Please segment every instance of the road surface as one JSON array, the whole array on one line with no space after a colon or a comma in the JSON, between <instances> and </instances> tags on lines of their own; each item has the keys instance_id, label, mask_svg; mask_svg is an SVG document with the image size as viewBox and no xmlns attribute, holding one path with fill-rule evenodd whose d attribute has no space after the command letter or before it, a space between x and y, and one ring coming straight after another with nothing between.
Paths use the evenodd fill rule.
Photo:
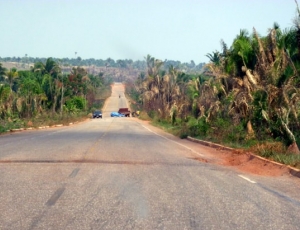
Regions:
<instances>
[{"instance_id":1,"label":"road surface","mask_svg":"<svg viewBox=\"0 0 300 230\"><path fill-rule=\"evenodd\" d=\"M103 112L103 119L95 119L72 126L33 131L28 131L0 136L0 229L114 229L264 229L300 229L300 180L289 176L273 177L265 177L242 173L229 168L194 160L195 157L206 157L206 153L213 150L185 140L181 140L134 118L109 118L110 112L126 105L122 85L116 84L113 90L112 97L108 99Z\"/></svg>"}]
</instances>

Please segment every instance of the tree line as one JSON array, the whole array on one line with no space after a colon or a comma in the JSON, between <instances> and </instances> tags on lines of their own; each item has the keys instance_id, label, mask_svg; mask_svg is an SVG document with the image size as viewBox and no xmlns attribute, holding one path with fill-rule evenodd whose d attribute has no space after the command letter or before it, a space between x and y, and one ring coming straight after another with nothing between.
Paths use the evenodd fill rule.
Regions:
<instances>
[{"instance_id":1,"label":"tree line","mask_svg":"<svg viewBox=\"0 0 300 230\"><path fill-rule=\"evenodd\" d=\"M145 71L147 67L147 64L145 60L140 60L134 61L131 59L121 59L115 60L111 58L104 59L97 59L91 58L87 59L83 59L80 57L75 58L53 58L53 60L63 66L90 66L103 67L126 68L133 68L141 71ZM192 59L189 63L171 60L165 60L163 68L168 69L171 65L186 72L197 71L201 70L205 63L200 63L197 65ZM23 57L0 57L0 62L13 62L17 63L21 66L30 65L30 64L40 62L45 63L47 60L47 58L36 58L30 57L29 58L27 54Z\"/></svg>"},{"instance_id":2,"label":"tree line","mask_svg":"<svg viewBox=\"0 0 300 230\"><path fill-rule=\"evenodd\" d=\"M139 93L139 100L146 112L151 116L159 120L165 120L182 125L182 132L186 135L214 138L224 138L228 141L241 142L256 140L274 140L282 142L288 147L288 151L292 153L299 153L298 145L300 144L300 99L300 12L294 21L294 27L283 29L275 22L266 36L260 36L254 27L251 34L246 30L241 30L229 47L221 39L221 51L215 51L207 55L210 61L205 67L204 73L196 76L189 75L172 66L166 71L161 71L164 62L148 55L145 60L147 65L147 71L135 83L136 89Z\"/></svg>"},{"instance_id":3,"label":"tree line","mask_svg":"<svg viewBox=\"0 0 300 230\"><path fill-rule=\"evenodd\" d=\"M16 118L24 119L31 118L44 114L74 114L83 111L88 111L93 105L97 91L101 87L109 86L111 81L103 77L103 72L95 76L87 73L85 69L81 67L73 67L70 73L62 73L60 64L52 58L48 58L45 62L36 62L30 70L19 71L15 68L5 69L0 62L0 120L4 120Z\"/></svg>"}]
</instances>

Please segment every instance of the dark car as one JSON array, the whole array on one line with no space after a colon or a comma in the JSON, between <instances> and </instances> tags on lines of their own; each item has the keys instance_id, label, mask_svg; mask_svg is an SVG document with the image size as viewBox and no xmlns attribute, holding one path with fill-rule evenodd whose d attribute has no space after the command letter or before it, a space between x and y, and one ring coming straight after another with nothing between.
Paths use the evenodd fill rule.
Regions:
<instances>
[{"instance_id":1,"label":"dark car","mask_svg":"<svg viewBox=\"0 0 300 230\"><path fill-rule=\"evenodd\" d=\"M122 114L126 117L130 117L130 112L128 108L119 108L119 109L118 113Z\"/></svg>"},{"instance_id":2,"label":"dark car","mask_svg":"<svg viewBox=\"0 0 300 230\"><path fill-rule=\"evenodd\" d=\"M112 112L111 115L111 117L125 117L125 115L117 112Z\"/></svg>"},{"instance_id":3,"label":"dark car","mask_svg":"<svg viewBox=\"0 0 300 230\"><path fill-rule=\"evenodd\" d=\"M97 110L93 112L93 118L102 118L102 112L98 110Z\"/></svg>"}]
</instances>

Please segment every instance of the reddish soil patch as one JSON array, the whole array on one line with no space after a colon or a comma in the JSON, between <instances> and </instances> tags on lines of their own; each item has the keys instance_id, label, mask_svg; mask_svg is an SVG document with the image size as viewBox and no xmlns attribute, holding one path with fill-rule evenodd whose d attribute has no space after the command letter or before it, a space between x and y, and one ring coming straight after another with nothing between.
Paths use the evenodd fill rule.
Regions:
<instances>
[{"instance_id":1,"label":"reddish soil patch","mask_svg":"<svg viewBox=\"0 0 300 230\"><path fill-rule=\"evenodd\" d=\"M281 176L289 173L287 166L274 163L270 161L262 159L257 158L250 154L246 152L247 153L241 152L233 152L225 151L221 154L220 154L223 161L220 165L231 166L241 171L242 171L254 174L266 176Z\"/></svg>"}]
</instances>

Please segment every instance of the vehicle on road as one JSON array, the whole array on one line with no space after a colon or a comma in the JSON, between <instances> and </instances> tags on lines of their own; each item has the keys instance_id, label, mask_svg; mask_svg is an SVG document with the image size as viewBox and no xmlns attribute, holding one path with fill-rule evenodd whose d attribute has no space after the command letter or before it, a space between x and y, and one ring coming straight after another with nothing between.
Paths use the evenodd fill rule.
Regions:
<instances>
[{"instance_id":1,"label":"vehicle on road","mask_svg":"<svg viewBox=\"0 0 300 230\"><path fill-rule=\"evenodd\" d=\"M131 114L132 117L138 117L140 113L140 111L133 111Z\"/></svg>"},{"instance_id":2,"label":"vehicle on road","mask_svg":"<svg viewBox=\"0 0 300 230\"><path fill-rule=\"evenodd\" d=\"M118 113L122 114L126 117L130 117L130 112L128 108L119 108L119 109Z\"/></svg>"},{"instance_id":3,"label":"vehicle on road","mask_svg":"<svg viewBox=\"0 0 300 230\"><path fill-rule=\"evenodd\" d=\"M111 115L111 117L125 117L125 115L117 112L112 112Z\"/></svg>"},{"instance_id":4,"label":"vehicle on road","mask_svg":"<svg viewBox=\"0 0 300 230\"><path fill-rule=\"evenodd\" d=\"M102 112L98 110L97 110L93 112L93 118L102 118Z\"/></svg>"}]
</instances>

